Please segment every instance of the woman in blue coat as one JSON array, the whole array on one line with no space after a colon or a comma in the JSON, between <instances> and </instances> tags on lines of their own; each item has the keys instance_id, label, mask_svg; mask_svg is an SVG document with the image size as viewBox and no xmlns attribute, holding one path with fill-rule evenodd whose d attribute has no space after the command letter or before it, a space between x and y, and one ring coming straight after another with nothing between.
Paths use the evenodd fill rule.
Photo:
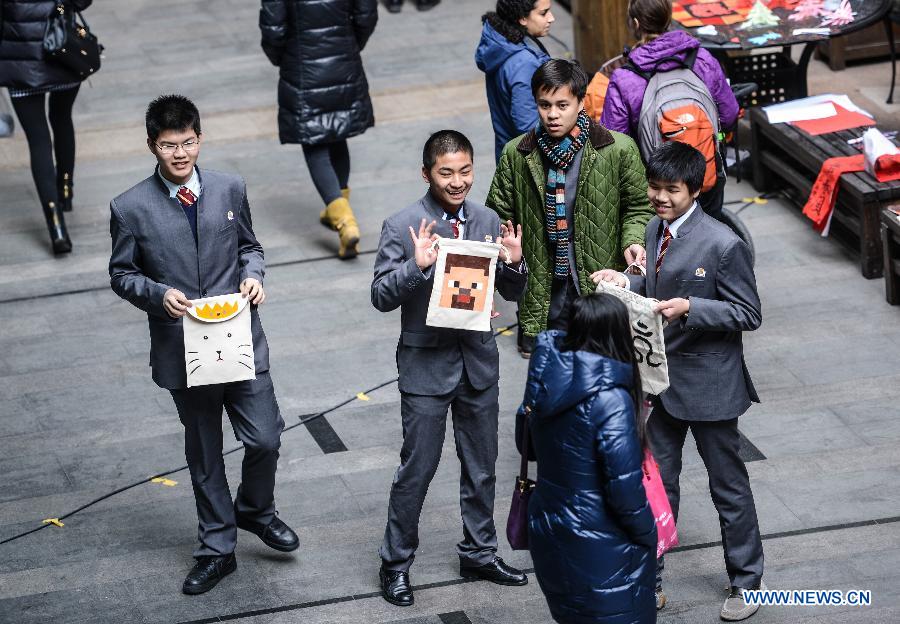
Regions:
<instances>
[{"instance_id":1,"label":"woman in blue coat","mask_svg":"<svg viewBox=\"0 0 900 624\"><path fill-rule=\"evenodd\" d=\"M621 301L607 294L591 294L573 302L569 333L550 330L539 335L531 360L525 397L520 414L527 415L530 435L538 466L537 486L529 504L529 540L536 576L556 622L568 624L644 624L656 622L655 579L657 532L642 482L643 428L636 406L640 405L641 387L632 348L627 309Z\"/></svg>"},{"instance_id":2,"label":"woman in blue coat","mask_svg":"<svg viewBox=\"0 0 900 624\"><path fill-rule=\"evenodd\" d=\"M486 74L487 95L495 136L495 157L498 162L503 148L507 142L531 129L538 122L537 108L531 90L531 78L539 66L551 58L538 39L549 34L550 26L555 20L552 13L550 0L497 0L496 11L487 13L482 17L483 31L475 56L476 66Z\"/></svg>"}]
</instances>

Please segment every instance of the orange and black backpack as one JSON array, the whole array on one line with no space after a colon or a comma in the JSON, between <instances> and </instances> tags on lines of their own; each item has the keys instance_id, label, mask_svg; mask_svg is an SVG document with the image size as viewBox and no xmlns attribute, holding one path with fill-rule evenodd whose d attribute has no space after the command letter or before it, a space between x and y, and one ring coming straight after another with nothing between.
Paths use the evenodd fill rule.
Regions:
<instances>
[{"instance_id":1,"label":"orange and black backpack","mask_svg":"<svg viewBox=\"0 0 900 624\"><path fill-rule=\"evenodd\" d=\"M639 148L645 162L656 149L667 141L678 141L691 145L704 155L707 165L702 191L707 191L715 185L717 176L717 165L716 154L718 146L719 120L717 107L706 85L693 70L699 48L693 48L683 61L675 56L657 60L657 66L668 61L677 63L677 67L664 71L644 71L629 62L622 67L635 73L647 80L637 131Z\"/></svg>"}]
</instances>

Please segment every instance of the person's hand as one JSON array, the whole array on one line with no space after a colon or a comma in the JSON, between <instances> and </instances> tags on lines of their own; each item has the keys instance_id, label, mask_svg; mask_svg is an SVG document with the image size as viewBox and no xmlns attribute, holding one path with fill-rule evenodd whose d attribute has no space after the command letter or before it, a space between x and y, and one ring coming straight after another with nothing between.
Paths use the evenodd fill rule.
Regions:
<instances>
[{"instance_id":1,"label":"person's hand","mask_svg":"<svg viewBox=\"0 0 900 624\"><path fill-rule=\"evenodd\" d=\"M597 271L591 274L591 278L595 284L599 284L601 281L612 283L621 288L627 288L627 283L626 279L620 272L610 269L602 269L604 270Z\"/></svg>"},{"instance_id":2,"label":"person's hand","mask_svg":"<svg viewBox=\"0 0 900 624\"><path fill-rule=\"evenodd\" d=\"M266 297L262 284L256 278L247 278L240 283L240 291L244 298L249 298L251 304L258 306L264 302Z\"/></svg>"},{"instance_id":3,"label":"person's hand","mask_svg":"<svg viewBox=\"0 0 900 624\"><path fill-rule=\"evenodd\" d=\"M520 224L514 228L512 222L508 220L505 224L500 224L500 238L496 241L504 246L509 253L508 264L518 264L522 258L522 225Z\"/></svg>"},{"instance_id":4,"label":"person's hand","mask_svg":"<svg viewBox=\"0 0 900 624\"><path fill-rule=\"evenodd\" d=\"M624 250L624 256L626 265L639 264L642 266L646 266L646 252L643 246L637 244L633 244Z\"/></svg>"},{"instance_id":5,"label":"person's hand","mask_svg":"<svg viewBox=\"0 0 900 624\"><path fill-rule=\"evenodd\" d=\"M192 307L192 303L187 298L182 291L171 288L165 292L163 300L163 307L170 317L175 318L181 318L186 314L187 308Z\"/></svg>"},{"instance_id":6,"label":"person's hand","mask_svg":"<svg viewBox=\"0 0 900 624\"><path fill-rule=\"evenodd\" d=\"M437 236L433 231L437 221L433 221L426 226L426 219L423 218L419 227L418 235L411 225L409 229L414 246L414 258L416 263L419 268L423 272L437 261L437 254L432 247L432 245Z\"/></svg>"},{"instance_id":7,"label":"person's hand","mask_svg":"<svg viewBox=\"0 0 900 624\"><path fill-rule=\"evenodd\" d=\"M690 308L690 303L689 299L681 298L674 298L667 300L661 301L655 306L654 311L663 315L667 321L672 321L681 317L689 312Z\"/></svg>"}]
</instances>

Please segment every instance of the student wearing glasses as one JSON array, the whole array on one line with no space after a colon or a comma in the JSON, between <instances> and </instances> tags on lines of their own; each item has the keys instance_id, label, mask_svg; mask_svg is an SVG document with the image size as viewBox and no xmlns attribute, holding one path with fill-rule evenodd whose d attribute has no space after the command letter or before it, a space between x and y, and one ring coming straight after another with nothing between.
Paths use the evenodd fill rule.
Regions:
<instances>
[{"instance_id":1,"label":"student wearing glasses","mask_svg":"<svg viewBox=\"0 0 900 624\"><path fill-rule=\"evenodd\" d=\"M171 393L185 432L185 453L192 480L199 521L199 543L193 554L197 561L182 585L184 594L203 594L236 569L235 550L238 528L257 534L267 546L284 553L298 549L298 536L277 516L274 499L275 475L283 425L269 372L268 349L257 308L266 298L262 285L265 271L264 252L253 231L245 183L239 176L196 167L201 145L200 116L195 104L181 95L164 95L151 102L146 112L147 144L157 161L155 173L110 202L112 250L109 266L112 290L148 315L151 344L152 380ZM182 319L195 299L239 292L250 301L255 380L187 387ZM226 411L236 435L244 445L241 481L234 501L229 490L222 453L222 411Z\"/></svg>"}]
</instances>

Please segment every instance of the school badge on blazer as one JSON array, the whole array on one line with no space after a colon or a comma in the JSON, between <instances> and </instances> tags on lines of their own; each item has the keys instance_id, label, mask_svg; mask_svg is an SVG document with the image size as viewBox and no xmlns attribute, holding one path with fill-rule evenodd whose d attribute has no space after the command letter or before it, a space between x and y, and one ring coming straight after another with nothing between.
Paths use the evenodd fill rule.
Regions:
<instances>
[{"instance_id":1,"label":"school badge on blazer","mask_svg":"<svg viewBox=\"0 0 900 624\"><path fill-rule=\"evenodd\" d=\"M192 300L183 321L186 371L188 387L235 382L256 379L249 300L239 293Z\"/></svg>"}]
</instances>

